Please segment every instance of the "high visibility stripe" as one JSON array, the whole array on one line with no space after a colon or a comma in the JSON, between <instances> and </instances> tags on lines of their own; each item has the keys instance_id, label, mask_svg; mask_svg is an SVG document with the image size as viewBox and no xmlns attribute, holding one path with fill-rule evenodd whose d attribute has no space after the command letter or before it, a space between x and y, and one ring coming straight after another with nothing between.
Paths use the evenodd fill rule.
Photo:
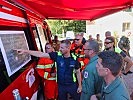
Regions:
<instances>
[{"instance_id":1,"label":"high visibility stripe","mask_svg":"<svg viewBox=\"0 0 133 100\"><path fill-rule=\"evenodd\" d=\"M60 52L56 53L60 56L62 56L62 53Z\"/></svg>"},{"instance_id":2,"label":"high visibility stripe","mask_svg":"<svg viewBox=\"0 0 133 100\"><path fill-rule=\"evenodd\" d=\"M47 64L49 65L45 65L45 68L50 68L54 65L52 64Z\"/></svg>"},{"instance_id":3,"label":"high visibility stripe","mask_svg":"<svg viewBox=\"0 0 133 100\"><path fill-rule=\"evenodd\" d=\"M46 68L45 67L44 65L37 65L37 68L42 69Z\"/></svg>"},{"instance_id":4,"label":"high visibility stripe","mask_svg":"<svg viewBox=\"0 0 133 100\"><path fill-rule=\"evenodd\" d=\"M77 55L76 57L72 52L71 54L75 61L77 59Z\"/></svg>"},{"instance_id":5,"label":"high visibility stripe","mask_svg":"<svg viewBox=\"0 0 133 100\"><path fill-rule=\"evenodd\" d=\"M120 53L121 53L122 50L119 48L115 48L115 52Z\"/></svg>"},{"instance_id":6,"label":"high visibility stripe","mask_svg":"<svg viewBox=\"0 0 133 100\"><path fill-rule=\"evenodd\" d=\"M48 72L45 72L44 75L44 79L47 79L48 77Z\"/></svg>"},{"instance_id":7,"label":"high visibility stripe","mask_svg":"<svg viewBox=\"0 0 133 100\"><path fill-rule=\"evenodd\" d=\"M85 57L85 55L79 55L79 57Z\"/></svg>"},{"instance_id":8,"label":"high visibility stripe","mask_svg":"<svg viewBox=\"0 0 133 100\"><path fill-rule=\"evenodd\" d=\"M46 79L49 80L56 80L56 77L53 78L53 77Z\"/></svg>"},{"instance_id":9,"label":"high visibility stripe","mask_svg":"<svg viewBox=\"0 0 133 100\"><path fill-rule=\"evenodd\" d=\"M83 61L80 61L81 66L84 66L85 65Z\"/></svg>"},{"instance_id":10,"label":"high visibility stripe","mask_svg":"<svg viewBox=\"0 0 133 100\"><path fill-rule=\"evenodd\" d=\"M46 65L37 65L37 68L43 69L46 68L50 68L54 65L53 64L50 64Z\"/></svg>"},{"instance_id":11,"label":"high visibility stripe","mask_svg":"<svg viewBox=\"0 0 133 100\"><path fill-rule=\"evenodd\" d=\"M81 54L79 54L75 53L76 56L80 55L78 56L81 57L85 57L84 53L83 55Z\"/></svg>"},{"instance_id":12,"label":"high visibility stripe","mask_svg":"<svg viewBox=\"0 0 133 100\"><path fill-rule=\"evenodd\" d=\"M75 70L73 70L73 81L76 82Z\"/></svg>"}]
</instances>

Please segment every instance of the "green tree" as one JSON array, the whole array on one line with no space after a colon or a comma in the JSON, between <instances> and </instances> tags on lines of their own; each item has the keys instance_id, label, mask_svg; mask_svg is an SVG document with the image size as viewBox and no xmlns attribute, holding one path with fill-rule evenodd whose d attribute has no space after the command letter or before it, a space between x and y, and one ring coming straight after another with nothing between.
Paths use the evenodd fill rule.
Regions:
<instances>
[{"instance_id":1,"label":"green tree","mask_svg":"<svg viewBox=\"0 0 133 100\"><path fill-rule=\"evenodd\" d=\"M86 32L86 21L79 20L75 21L77 20L49 20L47 21L50 27L52 34L59 34L66 33L66 31L73 31L77 33L78 32Z\"/></svg>"}]
</instances>

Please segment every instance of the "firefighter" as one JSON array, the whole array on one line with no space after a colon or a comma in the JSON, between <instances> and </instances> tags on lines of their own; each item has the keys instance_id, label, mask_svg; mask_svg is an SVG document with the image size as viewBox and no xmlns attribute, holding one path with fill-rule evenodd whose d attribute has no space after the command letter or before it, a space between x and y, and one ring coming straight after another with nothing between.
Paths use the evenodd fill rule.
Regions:
<instances>
[{"instance_id":1,"label":"firefighter","mask_svg":"<svg viewBox=\"0 0 133 100\"><path fill-rule=\"evenodd\" d=\"M49 58L40 58L36 69L39 75L43 78L44 86L44 90L45 100L53 100L57 99L57 95L58 93L57 89L56 76L55 66L55 62ZM45 47L45 51L48 53L53 52L54 50L52 46L50 45L52 44L46 43Z\"/></svg>"},{"instance_id":2,"label":"firefighter","mask_svg":"<svg viewBox=\"0 0 133 100\"><path fill-rule=\"evenodd\" d=\"M74 54L77 58L81 65L81 70L84 70L85 66L88 64L89 60L88 58L85 58L83 47L82 41L83 37L81 34L77 34L75 37L73 44L72 42L71 50L71 54Z\"/></svg>"}]
</instances>

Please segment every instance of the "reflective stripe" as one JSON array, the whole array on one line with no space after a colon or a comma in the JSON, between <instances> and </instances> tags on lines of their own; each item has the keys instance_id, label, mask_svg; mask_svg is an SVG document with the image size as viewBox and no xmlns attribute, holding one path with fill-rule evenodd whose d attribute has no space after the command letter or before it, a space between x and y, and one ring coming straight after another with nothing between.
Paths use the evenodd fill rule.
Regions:
<instances>
[{"instance_id":1,"label":"reflective stripe","mask_svg":"<svg viewBox=\"0 0 133 100\"><path fill-rule=\"evenodd\" d=\"M85 55L79 55L79 57L85 57Z\"/></svg>"},{"instance_id":2,"label":"reflective stripe","mask_svg":"<svg viewBox=\"0 0 133 100\"><path fill-rule=\"evenodd\" d=\"M71 54L75 61L77 59L77 55L76 57L72 52Z\"/></svg>"},{"instance_id":3,"label":"reflective stripe","mask_svg":"<svg viewBox=\"0 0 133 100\"><path fill-rule=\"evenodd\" d=\"M48 72L45 72L44 75L44 79L47 79L48 76Z\"/></svg>"},{"instance_id":4,"label":"reflective stripe","mask_svg":"<svg viewBox=\"0 0 133 100\"><path fill-rule=\"evenodd\" d=\"M79 54L75 53L76 56L81 57L85 57L85 55L83 54Z\"/></svg>"},{"instance_id":5,"label":"reflective stripe","mask_svg":"<svg viewBox=\"0 0 133 100\"><path fill-rule=\"evenodd\" d=\"M42 69L44 69L44 65L37 65L37 68Z\"/></svg>"},{"instance_id":6,"label":"reflective stripe","mask_svg":"<svg viewBox=\"0 0 133 100\"><path fill-rule=\"evenodd\" d=\"M54 65L52 64L47 64L49 65L45 65L45 68L50 68Z\"/></svg>"},{"instance_id":7,"label":"reflective stripe","mask_svg":"<svg viewBox=\"0 0 133 100\"><path fill-rule=\"evenodd\" d=\"M81 66L84 66L85 65L83 61L80 61Z\"/></svg>"},{"instance_id":8,"label":"reflective stripe","mask_svg":"<svg viewBox=\"0 0 133 100\"><path fill-rule=\"evenodd\" d=\"M37 68L43 69L46 68L50 68L54 65L53 64L50 64L46 65L37 65Z\"/></svg>"},{"instance_id":9,"label":"reflective stripe","mask_svg":"<svg viewBox=\"0 0 133 100\"><path fill-rule=\"evenodd\" d=\"M53 78L53 77L46 79L49 80L56 80L56 77Z\"/></svg>"},{"instance_id":10,"label":"reflective stripe","mask_svg":"<svg viewBox=\"0 0 133 100\"><path fill-rule=\"evenodd\" d=\"M60 52L56 53L60 56L62 56L62 53Z\"/></svg>"},{"instance_id":11,"label":"reflective stripe","mask_svg":"<svg viewBox=\"0 0 133 100\"><path fill-rule=\"evenodd\" d=\"M115 48L115 52L120 53L123 51L119 48Z\"/></svg>"},{"instance_id":12,"label":"reflective stripe","mask_svg":"<svg viewBox=\"0 0 133 100\"><path fill-rule=\"evenodd\" d=\"M73 81L76 82L75 70L73 70Z\"/></svg>"},{"instance_id":13,"label":"reflective stripe","mask_svg":"<svg viewBox=\"0 0 133 100\"><path fill-rule=\"evenodd\" d=\"M72 53L71 53L72 55L76 55L74 56L81 58L86 56L83 54L84 55L80 54L74 53L76 54Z\"/></svg>"}]
</instances>

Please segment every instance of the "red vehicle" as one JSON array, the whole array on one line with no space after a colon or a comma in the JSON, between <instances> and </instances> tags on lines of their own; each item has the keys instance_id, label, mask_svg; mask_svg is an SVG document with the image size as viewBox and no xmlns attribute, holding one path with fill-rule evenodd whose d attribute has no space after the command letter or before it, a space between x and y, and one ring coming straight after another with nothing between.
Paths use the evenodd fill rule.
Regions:
<instances>
[{"instance_id":1,"label":"red vehicle","mask_svg":"<svg viewBox=\"0 0 133 100\"><path fill-rule=\"evenodd\" d=\"M13 49L18 48L28 49L44 51L44 46L46 42L47 41L51 41L50 37L51 37L50 31L46 22L43 21L44 18L38 14L34 13L19 6L10 2L0 0L0 100L14 100L14 98L12 92L14 89L18 89L22 98L29 97L30 99L33 98L35 99L37 96L37 90L39 89L40 79L35 69L37 62L37 58L27 55L21 56L23 55L17 55Z\"/></svg>"},{"instance_id":2,"label":"red vehicle","mask_svg":"<svg viewBox=\"0 0 133 100\"><path fill-rule=\"evenodd\" d=\"M18 89L22 98L29 97L30 99L32 98L36 99L37 97L37 92L39 88L39 85L41 80L36 72L35 68L37 64L37 60L38 58L27 55L28 54L22 55L18 55L15 51L14 53L13 49L24 49L37 50L44 51L44 46L46 42L47 41L51 42L51 36L49 28L47 24L44 20L46 18L57 19L80 20L89 20L91 21L102 17L107 15L112 14L121 10L128 8L130 9L133 5L133 0L78 0L0 0L0 100L13 100L14 98L12 92L14 89Z\"/></svg>"}]
</instances>

